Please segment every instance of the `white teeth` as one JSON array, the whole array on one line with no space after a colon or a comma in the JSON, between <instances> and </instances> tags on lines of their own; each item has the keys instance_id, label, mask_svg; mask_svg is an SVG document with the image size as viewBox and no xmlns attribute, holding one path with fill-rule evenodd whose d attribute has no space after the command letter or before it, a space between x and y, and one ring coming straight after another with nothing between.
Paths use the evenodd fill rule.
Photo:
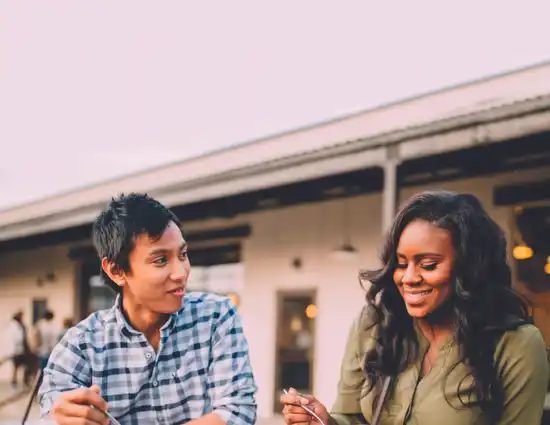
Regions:
<instances>
[{"instance_id":1,"label":"white teeth","mask_svg":"<svg viewBox=\"0 0 550 425\"><path fill-rule=\"evenodd\" d=\"M406 291L405 293L411 296L422 296L431 293L431 290L425 290L427 291L417 292L408 292Z\"/></svg>"},{"instance_id":2,"label":"white teeth","mask_svg":"<svg viewBox=\"0 0 550 425\"><path fill-rule=\"evenodd\" d=\"M179 292L183 291L183 288L179 288L175 289L171 291L170 292L176 293L174 292Z\"/></svg>"}]
</instances>

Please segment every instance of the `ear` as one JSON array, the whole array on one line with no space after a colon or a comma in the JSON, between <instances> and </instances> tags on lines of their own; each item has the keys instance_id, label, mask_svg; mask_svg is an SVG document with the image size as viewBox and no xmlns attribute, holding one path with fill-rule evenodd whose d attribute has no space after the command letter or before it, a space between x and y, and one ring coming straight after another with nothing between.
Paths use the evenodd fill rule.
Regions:
<instances>
[{"instance_id":1,"label":"ear","mask_svg":"<svg viewBox=\"0 0 550 425\"><path fill-rule=\"evenodd\" d=\"M103 270L107 275L114 283L120 287L124 286L126 281L125 277L125 272L118 266L112 262L110 262L105 256L101 262L101 266Z\"/></svg>"}]
</instances>

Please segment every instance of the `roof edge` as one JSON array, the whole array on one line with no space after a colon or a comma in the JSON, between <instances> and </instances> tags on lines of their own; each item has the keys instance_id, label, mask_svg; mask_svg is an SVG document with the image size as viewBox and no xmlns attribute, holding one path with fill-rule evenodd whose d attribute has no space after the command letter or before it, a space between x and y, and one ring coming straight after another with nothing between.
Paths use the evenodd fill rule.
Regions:
<instances>
[{"instance_id":1,"label":"roof edge","mask_svg":"<svg viewBox=\"0 0 550 425\"><path fill-rule=\"evenodd\" d=\"M202 158L207 158L268 140L310 130L314 128L336 123L364 114L389 108L443 93L478 84L535 69L550 66L550 58L536 63L498 73L492 73L482 77L443 87L396 100L383 103L377 106L360 109L323 120L315 121L305 125L278 132L270 133L266 135L236 143L226 147L213 150L199 155L164 163L135 172L130 172L104 180L100 180L32 200L15 204L0 210L0 215L22 208L29 205L73 194L105 184L115 183L130 178L148 174L164 168L182 164Z\"/></svg>"}]
</instances>

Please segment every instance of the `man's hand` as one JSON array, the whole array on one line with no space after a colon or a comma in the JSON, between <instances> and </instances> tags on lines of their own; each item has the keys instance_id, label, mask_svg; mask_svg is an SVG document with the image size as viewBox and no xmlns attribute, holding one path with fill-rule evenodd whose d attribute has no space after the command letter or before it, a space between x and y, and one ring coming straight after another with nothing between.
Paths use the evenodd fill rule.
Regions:
<instances>
[{"instance_id":1,"label":"man's hand","mask_svg":"<svg viewBox=\"0 0 550 425\"><path fill-rule=\"evenodd\" d=\"M91 425L108 425L110 421L108 417L98 409L106 412L108 408L104 399L100 395L100 389L96 385L89 388L81 388L74 390L63 392L52 408L51 415L59 425L70 425L74 424Z\"/></svg>"},{"instance_id":2,"label":"man's hand","mask_svg":"<svg viewBox=\"0 0 550 425\"><path fill-rule=\"evenodd\" d=\"M306 405L318 415L323 421L325 425L329 425L329 414L325 406L314 397L310 395L300 395L295 389L290 388L287 394L281 396L280 401L284 406L283 411L284 419L287 425L309 425L312 421L318 424L318 420L300 406L301 405Z\"/></svg>"}]
</instances>

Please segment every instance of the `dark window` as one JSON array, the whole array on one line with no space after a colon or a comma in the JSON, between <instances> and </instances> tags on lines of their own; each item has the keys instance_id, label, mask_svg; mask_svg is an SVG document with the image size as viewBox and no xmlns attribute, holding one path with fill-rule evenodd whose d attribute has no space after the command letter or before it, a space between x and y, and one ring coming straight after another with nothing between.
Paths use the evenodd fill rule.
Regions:
<instances>
[{"instance_id":1,"label":"dark window","mask_svg":"<svg viewBox=\"0 0 550 425\"><path fill-rule=\"evenodd\" d=\"M45 299L33 299L32 304L32 321L33 325L37 323L40 319L42 319L47 309L47 300Z\"/></svg>"}]
</instances>

